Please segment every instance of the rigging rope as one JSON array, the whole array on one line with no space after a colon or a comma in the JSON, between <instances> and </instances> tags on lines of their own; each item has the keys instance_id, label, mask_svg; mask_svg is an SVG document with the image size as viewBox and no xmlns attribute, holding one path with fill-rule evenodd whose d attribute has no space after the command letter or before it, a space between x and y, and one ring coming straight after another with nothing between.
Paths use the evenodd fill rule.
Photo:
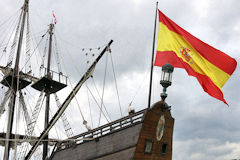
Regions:
<instances>
[{"instance_id":1,"label":"rigging rope","mask_svg":"<svg viewBox=\"0 0 240 160\"><path fill-rule=\"evenodd\" d=\"M74 135L72 129L65 113L64 111L62 115L61 116L61 118L63 123L64 129L68 138L73 136ZM58 108L60 108L62 104L61 103L56 93L54 93L55 100Z\"/></svg>"},{"instance_id":2,"label":"rigging rope","mask_svg":"<svg viewBox=\"0 0 240 160\"><path fill-rule=\"evenodd\" d=\"M91 121L92 127L93 128L94 127L93 124L92 114L90 102L89 93L88 89L87 88L87 93L88 103L90 114ZM86 81L86 83L87 83L87 82Z\"/></svg>"},{"instance_id":3,"label":"rigging rope","mask_svg":"<svg viewBox=\"0 0 240 160\"><path fill-rule=\"evenodd\" d=\"M47 33L47 31L42 37L42 38L37 45L36 48L35 48L30 56L29 61L30 59L37 49L41 43L44 37ZM26 65L26 62L21 69L22 71L23 69Z\"/></svg>"},{"instance_id":4,"label":"rigging rope","mask_svg":"<svg viewBox=\"0 0 240 160\"><path fill-rule=\"evenodd\" d=\"M5 111L5 106L7 102L7 101L9 98L11 94L11 89L9 89L5 92L4 97L1 103L0 108L0 118L1 116Z\"/></svg>"},{"instance_id":5,"label":"rigging rope","mask_svg":"<svg viewBox=\"0 0 240 160\"><path fill-rule=\"evenodd\" d=\"M83 121L83 123L88 131L90 128L87 124L87 122L84 117L81 110L80 106L75 95L74 96L75 100L76 99L79 111L80 111ZM63 57L60 57L63 63L64 68L66 71L66 66L62 58ZM79 70L78 69L75 65L73 65L77 72L80 74ZM73 88L70 80L68 77L68 79L70 83L71 88L73 91ZM73 61L71 58L71 56L68 57ZM106 117L105 115L105 117L107 120L108 122L108 119ZM88 89L90 92L90 93L92 92ZM66 51L68 52L67 48ZM93 94L92 96L94 97ZM96 100L95 97L94 99ZM68 55L70 55L69 53Z\"/></svg>"},{"instance_id":6,"label":"rigging rope","mask_svg":"<svg viewBox=\"0 0 240 160\"><path fill-rule=\"evenodd\" d=\"M142 82L144 82L146 78L149 73L150 72L146 72L144 77L142 81L141 82L141 83L138 88L131 101L129 104L129 106L133 104L132 103L139 92L142 88L144 83Z\"/></svg>"},{"instance_id":7,"label":"rigging rope","mask_svg":"<svg viewBox=\"0 0 240 160\"><path fill-rule=\"evenodd\" d=\"M101 113L101 109L100 108L101 108L96 99L90 90L90 89L87 84L87 83L86 81L85 85L87 89L88 105L89 105L90 115L91 120L92 124L92 128L93 127L93 123L91 110L90 105L89 93L88 92L90 92L92 97L93 97L94 100L98 107L99 107L100 111ZM88 59L88 55L91 55L87 53L85 54L86 56L85 55L86 59L87 64L86 62L86 67L85 69L89 68L89 63L90 59ZM105 119L109 122L103 111L102 112L104 115ZM105 110L107 114L108 114L105 106L103 102L104 108ZM98 93L100 99L101 101L101 97L97 89L96 89ZM90 77L93 79L93 76ZM94 54L93 55L94 57Z\"/></svg>"},{"instance_id":8,"label":"rigging rope","mask_svg":"<svg viewBox=\"0 0 240 160\"><path fill-rule=\"evenodd\" d=\"M92 127L93 129L93 122L91 109L89 96L89 92L87 86L87 82L85 82L85 85L87 89L87 93L88 103L90 115ZM87 53L85 54L86 56L85 55L86 59L87 64L86 62L86 68L85 69L86 71L88 67L89 69L89 65L87 57Z\"/></svg>"},{"instance_id":9,"label":"rigging rope","mask_svg":"<svg viewBox=\"0 0 240 160\"><path fill-rule=\"evenodd\" d=\"M24 117L26 124L29 124L31 120L31 118L27 109L26 104L24 100L24 99L21 89L19 92L19 100L21 105L19 106L22 106L22 110L23 110Z\"/></svg>"},{"instance_id":10,"label":"rigging rope","mask_svg":"<svg viewBox=\"0 0 240 160\"><path fill-rule=\"evenodd\" d=\"M100 106L94 96L90 89L89 89L87 85L86 86L87 88L93 98L99 109L100 111ZM103 117L104 116L108 123L110 122L111 120L109 117L110 121L108 119L102 110Z\"/></svg>"},{"instance_id":11,"label":"rigging rope","mask_svg":"<svg viewBox=\"0 0 240 160\"><path fill-rule=\"evenodd\" d=\"M102 99L96 86L95 82L93 78L93 76L91 76L95 89L96 90L99 97L103 104L103 106L107 115L110 120L111 121L112 121L108 112L105 105L104 104L103 100ZM86 59L87 63L86 64L86 68L87 68L89 64L89 60L87 59L88 53L84 54L86 55ZM92 97L95 99L96 103L98 106L99 107L100 107L96 100L96 98ZM90 91L89 87L88 90ZM103 110L102 113L104 113ZM109 48L108 51L110 50ZM108 119L107 121L109 122ZM94 54L93 55L94 57ZM92 95L93 97L93 94Z\"/></svg>"},{"instance_id":12,"label":"rigging rope","mask_svg":"<svg viewBox=\"0 0 240 160\"><path fill-rule=\"evenodd\" d=\"M5 34L6 34L7 37L8 33L8 32L5 31L8 29L10 31L12 27L12 26L16 26L12 28L15 28L17 25L16 21L20 18L20 16L16 16L13 20L14 21L10 21L10 19L9 20L10 22L9 23L10 26L7 26L7 28L4 28L2 33L1 34L2 36L0 37L4 37L3 40L3 42L6 38L2 35ZM1 28L1 25L6 24L4 23L3 22L0 26ZM1 45L3 43L2 41ZM19 10L18 11L19 13Z\"/></svg>"},{"instance_id":13,"label":"rigging rope","mask_svg":"<svg viewBox=\"0 0 240 160\"><path fill-rule=\"evenodd\" d=\"M6 23L9 21L10 21L10 19L16 15L20 10L21 12L21 9L19 9L14 13L12 14L14 15L12 15L5 20L0 24L0 28L1 27Z\"/></svg>"},{"instance_id":14,"label":"rigging rope","mask_svg":"<svg viewBox=\"0 0 240 160\"><path fill-rule=\"evenodd\" d=\"M16 123L15 130L15 134L14 139L17 139L18 128L19 124L18 124L20 117L20 113L19 102L18 105L15 105L16 110L16 114L15 123ZM14 145L16 149L14 151L14 157L16 160L17 152L17 143L15 140ZM17 100L16 102L18 102Z\"/></svg>"},{"instance_id":15,"label":"rigging rope","mask_svg":"<svg viewBox=\"0 0 240 160\"><path fill-rule=\"evenodd\" d=\"M123 117L122 110L120 102L120 99L117 85L116 76L114 67L113 60L111 52L111 49L109 52L110 54L112 67L114 78L116 90L118 99L119 106L121 115L121 117Z\"/></svg>"},{"instance_id":16,"label":"rigging rope","mask_svg":"<svg viewBox=\"0 0 240 160\"><path fill-rule=\"evenodd\" d=\"M46 32L46 29L43 30L35 33L38 34L38 32L41 36L41 38L39 42L38 43L37 37L39 36L34 36L32 33L34 32L30 32L32 37L34 38L32 38L33 40L31 41L36 43L33 45L37 45L36 46L33 53L32 54L30 58L31 58L34 53L35 53L36 62L37 66L39 66L39 62L40 63L42 59L41 52L38 50L36 49L38 48L45 37L45 36L48 32L48 29ZM30 29L33 28L34 28L30 23ZM39 60L39 58L40 56L41 60ZM39 74L39 76L40 78L41 74ZM38 54L35 52L38 51ZM36 70L37 70L37 69L35 66Z\"/></svg>"},{"instance_id":17,"label":"rigging rope","mask_svg":"<svg viewBox=\"0 0 240 160\"><path fill-rule=\"evenodd\" d=\"M94 84L95 90L96 90L98 95L100 99L101 102L102 100L103 106L106 112L108 117L110 120L111 121L112 121L105 106L103 101L100 95L98 90L94 81L93 76L91 76L92 80ZM89 91L90 91L92 96L100 110L100 112L105 113L102 111L101 110L100 108L101 108L96 99L87 85L86 86ZM89 53L84 54L86 55L86 59L87 63L86 64L86 69L88 67L89 61L87 58L88 54ZM109 122L107 118L105 116L105 119Z\"/></svg>"},{"instance_id":18,"label":"rigging rope","mask_svg":"<svg viewBox=\"0 0 240 160\"><path fill-rule=\"evenodd\" d=\"M74 99L76 100L78 108L80 112L83 122L83 123L85 126L87 130L91 129L87 126L87 121L85 119L81 110L81 108L76 97L76 95L74 92ZM73 90L73 87L70 79L68 78L70 84L71 89ZM66 67L64 66L66 66L63 60L62 60L64 68L66 71ZM68 75L66 76L68 77Z\"/></svg>"},{"instance_id":19,"label":"rigging rope","mask_svg":"<svg viewBox=\"0 0 240 160\"><path fill-rule=\"evenodd\" d=\"M32 92L31 94L27 88L24 88L28 93L29 96L32 96L30 97L28 97L26 102L27 102L28 105L25 106L32 106L30 105L35 103L35 101L36 100L31 100L35 98L33 97ZM30 114L32 115L33 111L31 107L29 107ZM36 126L38 130L39 133L41 131L37 123ZM30 100L32 101L30 102L29 103Z\"/></svg>"},{"instance_id":20,"label":"rigging rope","mask_svg":"<svg viewBox=\"0 0 240 160\"><path fill-rule=\"evenodd\" d=\"M59 73L62 74L62 71L60 63L59 52L58 48L56 35L54 33L54 38L56 53L56 58L58 70Z\"/></svg>"},{"instance_id":21,"label":"rigging rope","mask_svg":"<svg viewBox=\"0 0 240 160\"><path fill-rule=\"evenodd\" d=\"M105 88L105 84L107 71L108 56L108 54L106 54L106 56L105 69L104 74L103 87L101 101L100 113L99 118L98 126L100 126L101 117L103 102L103 100Z\"/></svg>"},{"instance_id":22,"label":"rigging rope","mask_svg":"<svg viewBox=\"0 0 240 160\"><path fill-rule=\"evenodd\" d=\"M10 46L9 43L9 42L12 38L13 37L9 36L7 43L4 43L3 45L3 43L6 38L3 38L3 35L2 38L3 40L0 44L0 49L4 48L5 50L5 48ZM31 35L30 38L31 36L30 40L36 39L38 37L42 37L42 33L43 31L39 31L39 32L32 34L30 30ZM17 25L13 27L12 26L8 27L9 29L13 28L16 28ZM14 29L13 30L10 35L11 35L12 35L12 34L14 31ZM27 39L25 38L27 37L23 37L23 40ZM44 29L44 33L45 31Z\"/></svg>"},{"instance_id":23,"label":"rigging rope","mask_svg":"<svg viewBox=\"0 0 240 160\"><path fill-rule=\"evenodd\" d=\"M93 77L91 77L94 87L97 92L97 94L100 100L101 100L101 97L98 89L97 88L94 80ZM107 115L110 120L111 121L112 121L110 116L107 110L105 105L104 104L103 102L103 106ZM104 113L103 111L102 113ZM100 106L99 105L99 107L100 107Z\"/></svg>"},{"instance_id":24,"label":"rigging rope","mask_svg":"<svg viewBox=\"0 0 240 160\"><path fill-rule=\"evenodd\" d=\"M83 121L83 123L88 131L89 130L91 129L89 127L88 129L87 122L84 117L80 106L78 101L76 97L76 93L74 91L73 95L74 93L74 99L75 99L79 110ZM68 78L70 85L72 91L73 91L73 87L71 82L69 78Z\"/></svg>"},{"instance_id":25,"label":"rigging rope","mask_svg":"<svg viewBox=\"0 0 240 160\"><path fill-rule=\"evenodd\" d=\"M33 134L36 123L41 109L43 104L43 102L45 98L44 93L44 89L42 92L41 90L40 96L38 98L37 103L32 114L30 123L27 126L27 130L26 134L23 139L27 140L28 138L29 140L32 135ZM24 157L26 153L28 146L27 144L23 144L20 149L18 154L19 159L21 159L21 157Z\"/></svg>"},{"instance_id":26,"label":"rigging rope","mask_svg":"<svg viewBox=\"0 0 240 160\"><path fill-rule=\"evenodd\" d=\"M27 12L27 25L26 30L27 28L26 37L26 53L25 62L26 66L25 69L25 73L30 74L32 72L30 58L31 57L30 53L31 49L30 44L30 31L29 16L29 12Z\"/></svg>"},{"instance_id":27,"label":"rigging rope","mask_svg":"<svg viewBox=\"0 0 240 160\"><path fill-rule=\"evenodd\" d=\"M96 99L89 88L87 87L89 92L90 92L91 95L98 106L100 109L100 107L97 102ZM62 58L63 57L60 57L63 63L64 68L66 71L66 67L64 66L66 66ZM80 72L78 68L74 65L73 65L77 72L80 74ZM103 111L102 112L106 120L109 122L108 118L106 117ZM87 122L84 118L85 122L84 120L83 123L87 129L86 122ZM73 62L75 61L71 59L71 56L67 57L70 58L72 62ZM107 111L106 111L110 120L111 120L111 119ZM106 110L104 103L103 105L104 109ZM96 48L99 50L100 48L101 47ZM58 34L57 28L56 31ZM67 48L66 51L68 52ZM69 81L70 81L70 80L68 77ZM81 107L79 106L78 106L79 108ZM89 49L91 49L90 47ZM70 55L69 53L68 55ZM75 63L71 63L73 64ZM75 98L76 100L76 97Z\"/></svg>"},{"instance_id":28,"label":"rigging rope","mask_svg":"<svg viewBox=\"0 0 240 160\"><path fill-rule=\"evenodd\" d=\"M44 67L44 64L47 51L48 40L49 38L48 36L45 43L44 51L43 52L43 56L41 60L42 60L41 63L39 70L39 77L41 77L41 69L45 68ZM48 31L47 30L47 32L48 32ZM40 57L41 57L41 56L40 55Z\"/></svg>"},{"instance_id":29,"label":"rigging rope","mask_svg":"<svg viewBox=\"0 0 240 160\"><path fill-rule=\"evenodd\" d=\"M5 57L9 46L11 46L9 43L12 37L13 36L9 36L7 43L3 44L3 43L6 38L3 38L3 40L0 45L0 50L3 49L3 54L1 54L0 61L3 57L4 55ZM33 35L37 35L32 38L29 38L29 41L33 39L33 38L40 37L36 34ZM13 29L11 34L9 35L13 35L13 33L15 30L16 26L15 25L14 29ZM23 41L25 39L23 36ZM42 37L42 36L43 35L39 36ZM11 26L10 28L12 28Z\"/></svg>"},{"instance_id":30,"label":"rigging rope","mask_svg":"<svg viewBox=\"0 0 240 160\"><path fill-rule=\"evenodd\" d=\"M57 139L61 139L59 137L59 134L57 130L56 125L54 125L54 129L56 133ZM50 116L53 117L53 115L50 107L49 106Z\"/></svg>"},{"instance_id":31,"label":"rigging rope","mask_svg":"<svg viewBox=\"0 0 240 160\"><path fill-rule=\"evenodd\" d=\"M18 18L17 16L16 19L14 19L13 23L9 26L11 27L8 27L10 33L10 31L12 27L12 31L7 41L6 45L4 45L4 49L3 52L4 54L3 53L0 59L2 59L3 56L7 51L7 48L9 44L10 40L11 39L16 27L17 27L17 24L19 23L16 23L18 19L19 17L20 19L21 14ZM2 39L2 43L1 41L0 46L3 46L3 43L8 35L7 33L8 33L8 31L6 32L5 30L4 32L6 35L6 36L5 38L3 34L1 34L3 38Z\"/></svg>"},{"instance_id":32,"label":"rigging rope","mask_svg":"<svg viewBox=\"0 0 240 160\"><path fill-rule=\"evenodd\" d=\"M26 112L24 111L23 110L25 119L25 120L28 119L26 122L27 123L23 123L25 127L24 126L25 130L26 132L27 130L27 124L30 124L30 120L31 121L29 113L24 113ZM38 159L38 157L42 155L42 152L40 148L38 147L34 153L34 159ZM23 94L22 96L22 107L23 105L22 109L27 111L27 106L24 99ZM40 132L39 126L37 124L36 122L35 127L37 127L38 131ZM32 115L32 111L30 107L30 112ZM27 149L29 149L29 145L28 144ZM21 159L23 157L17 157ZM27 91L28 93L29 91L25 88ZM33 136L35 135L33 132ZM30 92L29 95L31 95ZM19 93L21 93L20 91ZM25 104L25 108L24 106ZM26 114L26 117L25 115ZM30 118L27 118L28 117Z\"/></svg>"},{"instance_id":33,"label":"rigging rope","mask_svg":"<svg viewBox=\"0 0 240 160\"><path fill-rule=\"evenodd\" d=\"M11 49L9 57L7 63L7 67L11 67L13 59L14 54L17 44L18 33L20 28L20 24L22 19L23 14L23 10L20 15L20 16L17 26L15 34L13 41L13 44L11 45Z\"/></svg>"}]
</instances>

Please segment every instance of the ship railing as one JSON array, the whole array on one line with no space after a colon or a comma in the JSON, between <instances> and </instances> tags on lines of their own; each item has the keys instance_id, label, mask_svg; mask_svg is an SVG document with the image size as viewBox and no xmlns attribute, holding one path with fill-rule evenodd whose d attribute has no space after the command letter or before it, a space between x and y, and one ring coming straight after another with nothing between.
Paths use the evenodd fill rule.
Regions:
<instances>
[{"instance_id":1,"label":"ship railing","mask_svg":"<svg viewBox=\"0 0 240 160\"><path fill-rule=\"evenodd\" d=\"M138 124L143 122L145 114L147 111L147 109L145 109L138 112L134 113L122 118L104 125L86 132L67 139L62 141L63 142L58 143L57 148L58 151L61 150L76 146L78 144L79 144L93 140L98 141L100 137L116 132L121 130Z\"/></svg>"},{"instance_id":2,"label":"ship railing","mask_svg":"<svg viewBox=\"0 0 240 160\"><path fill-rule=\"evenodd\" d=\"M68 77L61 72L57 72L52 70L48 71L50 72L50 76L52 80L59 81L57 82L61 83L68 85L67 84ZM41 73L43 78L45 76L47 75L47 68L43 67L40 69L44 71Z\"/></svg>"}]
</instances>

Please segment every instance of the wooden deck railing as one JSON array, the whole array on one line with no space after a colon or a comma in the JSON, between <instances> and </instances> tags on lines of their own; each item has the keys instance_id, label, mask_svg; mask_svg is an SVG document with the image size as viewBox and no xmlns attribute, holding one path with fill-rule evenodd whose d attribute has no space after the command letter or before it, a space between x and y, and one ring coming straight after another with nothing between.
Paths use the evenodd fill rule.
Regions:
<instances>
[{"instance_id":1,"label":"wooden deck railing","mask_svg":"<svg viewBox=\"0 0 240 160\"><path fill-rule=\"evenodd\" d=\"M124 129L129 127L140 123L143 121L145 113L146 113L147 109L145 109L140 111L117 120L104 125L94 129L81 134L75 136L67 139L59 143L58 144L56 149L58 150L62 150L68 148L73 147L73 146L87 141L96 140L102 136Z\"/></svg>"}]
</instances>

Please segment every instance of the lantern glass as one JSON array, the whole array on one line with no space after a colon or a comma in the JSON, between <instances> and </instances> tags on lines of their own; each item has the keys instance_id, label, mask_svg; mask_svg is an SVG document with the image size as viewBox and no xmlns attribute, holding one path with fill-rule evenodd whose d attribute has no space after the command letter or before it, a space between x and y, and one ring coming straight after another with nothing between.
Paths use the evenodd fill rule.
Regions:
<instances>
[{"instance_id":1,"label":"lantern glass","mask_svg":"<svg viewBox=\"0 0 240 160\"><path fill-rule=\"evenodd\" d=\"M165 77L163 77L164 79L164 81L169 81L170 79L170 75L172 74L168 73L165 73Z\"/></svg>"},{"instance_id":2,"label":"lantern glass","mask_svg":"<svg viewBox=\"0 0 240 160\"><path fill-rule=\"evenodd\" d=\"M162 67L162 70L161 81L170 82L172 81L172 74L174 69L171 65L171 64L168 63L166 64Z\"/></svg>"},{"instance_id":3,"label":"lantern glass","mask_svg":"<svg viewBox=\"0 0 240 160\"><path fill-rule=\"evenodd\" d=\"M162 72L161 76L161 80L164 80L165 74L165 72Z\"/></svg>"},{"instance_id":4,"label":"lantern glass","mask_svg":"<svg viewBox=\"0 0 240 160\"><path fill-rule=\"evenodd\" d=\"M162 82L163 81L172 82L172 73L164 72L163 70L161 77Z\"/></svg>"},{"instance_id":5,"label":"lantern glass","mask_svg":"<svg viewBox=\"0 0 240 160\"><path fill-rule=\"evenodd\" d=\"M169 81L172 82L172 73L170 73L169 76Z\"/></svg>"}]
</instances>

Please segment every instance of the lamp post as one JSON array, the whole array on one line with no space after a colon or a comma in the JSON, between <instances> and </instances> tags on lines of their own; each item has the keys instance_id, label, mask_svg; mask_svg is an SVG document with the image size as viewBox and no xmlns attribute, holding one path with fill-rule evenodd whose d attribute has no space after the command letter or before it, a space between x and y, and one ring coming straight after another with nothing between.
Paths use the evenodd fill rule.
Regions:
<instances>
[{"instance_id":1,"label":"lamp post","mask_svg":"<svg viewBox=\"0 0 240 160\"><path fill-rule=\"evenodd\" d=\"M160 83L162 85L163 89L163 93L161 93L161 97L164 102L167 96L167 92L166 94L167 87L171 86L172 82L172 74L174 70L174 67L169 63L168 63L162 66L162 73Z\"/></svg>"}]
</instances>

